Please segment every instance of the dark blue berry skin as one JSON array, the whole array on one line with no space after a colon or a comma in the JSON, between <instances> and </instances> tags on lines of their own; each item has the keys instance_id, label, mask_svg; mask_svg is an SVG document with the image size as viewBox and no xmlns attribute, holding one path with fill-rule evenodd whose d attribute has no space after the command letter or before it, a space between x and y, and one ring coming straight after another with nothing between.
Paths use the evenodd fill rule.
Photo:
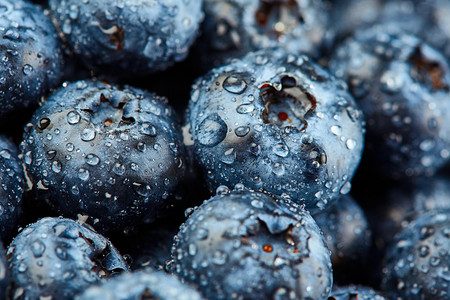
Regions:
<instances>
[{"instance_id":1,"label":"dark blue berry skin","mask_svg":"<svg viewBox=\"0 0 450 300\"><path fill-rule=\"evenodd\" d=\"M85 2L74 0L50 0L49 6L62 32L76 55L80 56L89 67L114 77L135 76L148 74L159 70L163 70L174 63L182 60L187 56L189 47L195 39L197 34L199 25L203 17L201 6L202 1L194 0L187 1L175 0L142 1L130 0L118 2L111 0L92 0Z\"/></svg>"},{"instance_id":2,"label":"dark blue berry skin","mask_svg":"<svg viewBox=\"0 0 450 300\"><path fill-rule=\"evenodd\" d=\"M355 273L359 266L365 262L371 246L371 230L367 219L363 210L354 199L351 195L345 195L340 197L331 205L324 210L312 215L315 220L322 231L327 245L331 252L331 259L335 276L340 275L349 275L347 273ZM349 272L353 269L355 272Z\"/></svg>"},{"instance_id":3,"label":"dark blue berry skin","mask_svg":"<svg viewBox=\"0 0 450 300\"><path fill-rule=\"evenodd\" d=\"M233 186L239 182L254 190L263 190L276 195L288 195L294 202L306 204L308 210L322 209L338 196L349 192L351 179L359 163L363 146L363 118L344 82L338 80L305 56L296 56L283 51L270 49L251 53L241 59L219 68L213 69L194 84L191 95L188 120L191 128L193 146L196 160L206 175L206 181L211 191L221 185Z\"/></svg>"},{"instance_id":4,"label":"dark blue berry skin","mask_svg":"<svg viewBox=\"0 0 450 300\"><path fill-rule=\"evenodd\" d=\"M431 0L427 1L415 0L388 0L384 5L379 18L378 22L389 24L397 28L399 28L417 36L424 40L435 48L440 50L449 60L450 57L450 33L448 19L450 12L450 2L446 0Z\"/></svg>"},{"instance_id":5,"label":"dark blue berry skin","mask_svg":"<svg viewBox=\"0 0 450 300\"><path fill-rule=\"evenodd\" d=\"M384 203L378 207L378 217L375 222L379 236L383 239L384 243L388 245L392 242L394 235L401 231L410 221L425 213L435 211L446 210L450 210L450 179L446 177L435 176L430 178L421 178L413 182L406 182L401 185L391 189L385 197Z\"/></svg>"},{"instance_id":6,"label":"dark blue berry skin","mask_svg":"<svg viewBox=\"0 0 450 300\"><path fill-rule=\"evenodd\" d=\"M382 287L390 299L449 299L450 289L448 282L450 277L449 267L450 259L448 253L450 246L450 214L448 210L441 211L430 212L420 216L403 229L396 237L394 242L387 252L385 266L383 269L384 275Z\"/></svg>"},{"instance_id":7,"label":"dark blue berry skin","mask_svg":"<svg viewBox=\"0 0 450 300\"><path fill-rule=\"evenodd\" d=\"M86 291L75 298L77 300L128 300L135 299L182 300L200 300L204 299L198 291L186 284L184 284L176 277L160 271L143 270L130 273L124 273L112 279L105 281L100 285L90 287Z\"/></svg>"},{"instance_id":8,"label":"dark blue berry skin","mask_svg":"<svg viewBox=\"0 0 450 300\"><path fill-rule=\"evenodd\" d=\"M62 67L62 61L61 45L54 27L51 21L37 5L24 0L10 1L1 0L0 5L2 9L0 13L0 55L0 119L14 110L32 106L37 104L41 97L51 89L59 84Z\"/></svg>"},{"instance_id":9,"label":"dark blue berry skin","mask_svg":"<svg viewBox=\"0 0 450 300\"><path fill-rule=\"evenodd\" d=\"M12 237L20 220L22 205L22 198L24 191L25 180L21 161L18 156L18 150L16 146L4 136L0 136L0 208L0 240L5 241Z\"/></svg>"},{"instance_id":10,"label":"dark blue berry skin","mask_svg":"<svg viewBox=\"0 0 450 300\"><path fill-rule=\"evenodd\" d=\"M292 202L273 198L265 194L244 189L240 187L230 192L226 187L219 187L218 194L192 211L186 222L180 227L180 231L176 237L172 253L174 261L171 267L174 273L196 286L207 299L323 299L327 297L332 288L332 272L329 251L316 223L307 211Z\"/></svg>"},{"instance_id":11,"label":"dark blue berry skin","mask_svg":"<svg viewBox=\"0 0 450 300\"><path fill-rule=\"evenodd\" d=\"M0 299L7 299L8 292L10 281L10 272L9 272L7 263L6 258L6 252L2 242L0 240Z\"/></svg>"},{"instance_id":12,"label":"dark blue berry skin","mask_svg":"<svg viewBox=\"0 0 450 300\"><path fill-rule=\"evenodd\" d=\"M121 229L144 221L151 222L162 212L185 174L185 154L180 131L173 111L167 103L167 99L145 91L130 87L121 88L104 83L88 80L69 84L51 95L47 100L35 113L25 130L24 138L21 147L27 172L37 196L46 200L58 212L75 218L80 214L90 217L89 221L95 228L104 232L113 227Z\"/></svg>"},{"instance_id":13,"label":"dark blue berry skin","mask_svg":"<svg viewBox=\"0 0 450 300\"><path fill-rule=\"evenodd\" d=\"M449 67L445 58L438 52L417 38L386 26L378 26L360 32L339 46L329 64L330 69L338 76L346 79L354 96L359 103L366 117L367 125L367 143L368 155L373 162L373 168L385 176L393 178L403 178L411 176L431 175L449 160L450 134L450 78Z\"/></svg>"},{"instance_id":14,"label":"dark blue berry skin","mask_svg":"<svg viewBox=\"0 0 450 300\"><path fill-rule=\"evenodd\" d=\"M11 295L13 299L42 299L39 297L52 297L52 299L73 299L74 295L81 292L91 284L98 283L101 279L116 273L130 270L123 258L112 244L105 238L94 231L88 226L79 224L72 220L60 218L44 218L28 226L17 235L10 245L7 252L9 268L11 275L12 284Z\"/></svg>"},{"instance_id":15,"label":"dark blue berry skin","mask_svg":"<svg viewBox=\"0 0 450 300\"><path fill-rule=\"evenodd\" d=\"M252 51L274 47L283 48L293 53L305 53L313 57L318 57L322 43L326 33L328 17L326 6L322 0L305 1L289 0L276 1L272 0L204 0L205 20L202 25L202 35L199 42L199 49L203 65L219 67L228 57L240 57Z\"/></svg>"},{"instance_id":16,"label":"dark blue berry skin","mask_svg":"<svg viewBox=\"0 0 450 300\"><path fill-rule=\"evenodd\" d=\"M351 286L346 286L335 288L332 292L328 300L387 300L384 295L377 291L369 287L364 286L360 286L350 285Z\"/></svg>"}]
</instances>

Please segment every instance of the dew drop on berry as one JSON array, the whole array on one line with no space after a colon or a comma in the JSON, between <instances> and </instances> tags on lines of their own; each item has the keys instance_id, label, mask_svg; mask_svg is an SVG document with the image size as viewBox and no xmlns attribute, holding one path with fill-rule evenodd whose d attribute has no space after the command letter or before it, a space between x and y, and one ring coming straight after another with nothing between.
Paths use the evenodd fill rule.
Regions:
<instances>
[{"instance_id":1,"label":"dew drop on berry","mask_svg":"<svg viewBox=\"0 0 450 300\"><path fill-rule=\"evenodd\" d=\"M235 132L236 136L240 137L244 137L245 136L249 133L250 129L250 127L246 126L240 126L235 129Z\"/></svg>"},{"instance_id":2,"label":"dew drop on berry","mask_svg":"<svg viewBox=\"0 0 450 300\"><path fill-rule=\"evenodd\" d=\"M237 112L241 114L246 114L254 111L255 107L253 104L240 104L236 109Z\"/></svg>"},{"instance_id":3,"label":"dew drop on berry","mask_svg":"<svg viewBox=\"0 0 450 300\"><path fill-rule=\"evenodd\" d=\"M45 251L46 248L43 242L39 240L37 240L33 242L30 247L33 254L35 258L38 258L42 256Z\"/></svg>"},{"instance_id":4,"label":"dew drop on berry","mask_svg":"<svg viewBox=\"0 0 450 300\"><path fill-rule=\"evenodd\" d=\"M87 164L90 165L94 166L99 164L100 160L99 157L94 154L90 153L92 154L88 154L85 159Z\"/></svg>"},{"instance_id":5,"label":"dew drop on berry","mask_svg":"<svg viewBox=\"0 0 450 300\"><path fill-rule=\"evenodd\" d=\"M78 112L74 111L70 111L67 115L67 122L71 125L77 124L81 119L81 117Z\"/></svg>"},{"instance_id":6,"label":"dew drop on berry","mask_svg":"<svg viewBox=\"0 0 450 300\"><path fill-rule=\"evenodd\" d=\"M91 141L95 139L96 133L94 129L90 128L87 128L83 129L80 135L81 140L86 141Z\"/></svg>"},{"instance_id":7,"label":"dew drop on berry","mask_svg":"<svg viewBox=\"0 0 450 300\"><path fill-rule=\"evenodd\" d=\"M243 78L238 74L234 74L229 76L224 80L223 84L223 88L227 91L234 94L240 94L244 92L247 87L247 84Z\"/></svg>"}]
</instances>

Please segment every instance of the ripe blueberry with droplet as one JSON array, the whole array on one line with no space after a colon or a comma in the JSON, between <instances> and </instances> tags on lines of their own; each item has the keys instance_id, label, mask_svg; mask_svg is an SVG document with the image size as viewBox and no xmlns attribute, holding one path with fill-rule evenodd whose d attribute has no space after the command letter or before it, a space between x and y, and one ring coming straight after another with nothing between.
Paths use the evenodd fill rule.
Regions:
<instances>
[{"instance_id":1,"label":"ripe blueberry with droplet","mask_svg":"<svg viewBox=\"0 0 450 300\"><path fill-rule=\"evenodd\" d=\"M61 76L63 62L60 43L55 27L39 6L28 1L19 0L15 1L8 1L2 0L0 14L0 70L0 118L15 110L37 105L41 97L48 93L50 89L56 87L59 83Z\"/></svg>"},{"instance_id":2,"label":"ripe blueberry with droplet","mask_svg":"<svg viewBox=\"0 0 450 300\"><path fill-rule=\"evenodd\" d=\"M450 79L449 66L444 56L421 40L413 36L387 26L377 26L360 31L339 46L329 64L330 70L347 81L351 91L367 118L367 147L370 160L374 161L373 168L387 177L400 178L433 174L450 159Z\"/></svg>"},{"instance_id":3,"label":"ripe blueberry with droplet","mask_svg":"<svg viewBox=\"0 0 450 300\"><path fill-rule=\"evenodd\" d=\"M76 55L90 67L108 76L118 77L135 76L148 74L165 69L174 63L183 60L187 56L189 48L197 36L199 25L204 16L201 7L201 1L195 0L190 1L170 0L115 1L111 0L93 0L82 2L75 0L53 0L48 2L52 13L62 32Z\"/></svg>"},{"instance_id":4,"label":"ripe blueberry with droplet","mask_svg":"<svg viewBox=\"0 0 450 300\"><path fill-rule=\"evenodd\" d=\"M295 202L304 203L309 210L323 209L339 195L350 192L350 181L359 163L363 146L363 117L343 81L337 79L304 55L294 55L281 50L270 49L251 53L241 59L211 71L199 78L193 86L189 105L188 120L192 136L195 161L204 171L206 181L211 191L222 185L233 186L240 183L255 190L263 190L276 195L286 194Z\"/></svg>"},{"instance_id":5,"label":"ripe blueberry with droplet","mask_svg":"<svg viewBox=\"0 0 450 300\"><path fill-rule=\"evenodd\" d=\"M71 299L77 293L81 292L88 286L99 282L101 278L105 278L115 273L129 270L128 266L116 248L105 238L86 225L81 225L70 219L58 218L43 218L25 228L17 235L9 246L7 251L8 263L11 274L12 287L10 293L11 298L30 299L38 299L48 297L55 299Z\"/></svg>"},{"instance_id":6,"label":"ripe blueberry with droplet","mask_svg":"<svg viewBox=\"0 0 450 300\"><path fill-rule=\"evenodd\" d=\"M300 206L286 200L274 198L265 194L240 188L230 191L224 187L219 187L217 195L207 201L191 212L186 222L180 227L180 231L175 238L172 253L173 261L171 270L186 281L195 285L207 299L267 299L271 297L283 299L323 299L327 297L332 288L332 273L329 251L317 225L309 213Z\"/></svg>"},{"instance_id":7,"label":"ripe blueberry with droplet","mask_svg":"<svg viewBox=\"0 0 450 300\"><path fill-rule=\"evenodd\" d=\"M145 91L130 87L123 88L91 80L70 83L53 94L36 112L26 127L21 149L28 175L38 198L44 199L59 213L76 218L78 214L91 217L89 222L99 230L106 231L114 227L121 228L134 225L145 219L150 222L160 214L176 190L178 183L183 179L185 171L185 159L180 130L173 111L167 103L167 99Z\"/></svg>"}]
</instances>

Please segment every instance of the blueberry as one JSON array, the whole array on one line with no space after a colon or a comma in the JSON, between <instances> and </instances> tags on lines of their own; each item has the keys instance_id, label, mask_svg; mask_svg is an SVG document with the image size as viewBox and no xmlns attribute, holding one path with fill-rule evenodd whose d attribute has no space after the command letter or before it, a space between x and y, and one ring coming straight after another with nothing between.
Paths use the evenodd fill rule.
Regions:
<instances>
[{"instance_id":1,"label":"blueberry","mask_svg":"<svg viewBox=\"0 0 450 300\"><path fill-rule=\"evenodd\" d=\"M205 20L202 26L203 34L199 42L203 63L207 65L221 65L226 58L232 56L242 56L251 51L273 47L281 47L293 53L306 53L311 56L319 57L321 45L326 32L328 17L325 3L321 0L308 1L286 0L204 0Z\"/></svg>"},{"instance_id":2,"label":"blueberry","mask_svg":"<svg viewBox=\"0 0 450 300\"><path fill-rule=\"evenodd\" d=\"M340 197L330 206L324 210L312 215L315 220L322 231L327 245L331 252L331 259L335 276L340 275L339 271L345 275L351 270L356 270L358 266L366 261L371 244L371 230L367 219L364 212L351 195L345 195Z\"/></svg>"},{"instance_id":3,"label":"blueberry","mask_svg":"<svg viewBox=\"0 0 450 300\"><path fill-rule=\"evenodd\" d=\"M450 12L450 2L446 0L431 0L427 1L415 0L388 0L384 5L379 18L378 22L390 24L395 27L404 30L421 38L434 47L440 50L448 58L450 58L450 35L448 19Z\"/></svg>"},{"instance_id":4,"label":"blueberry","mask_svg":"<svg viewBox=\"0 0 450 300\"><path fill-rule=\"evenodd\" d=\"M376 220L376 225L380 235L386 244L390 244L395 234L399 232L412 220L425 213L435 211L446 210L450 210L450 179L445 177L436 176L429 178L421 178L413 182L406 182L397 187L390 190L385 197L385 201L379 208L379 216Z\"/></svg>"},{"instance_id":5,"label":"blueberry","mask_svg":"<svg viewBox=\"0 0 450 300\"><path fill-rule=\"evenodd\" d=\"M18 150L16 146L4 136L0 136L0 181L1 185L0 192L0 240L5 241L10 238L19 222L22 205L22 197L23 195L25 182L22 164L18 156Z\"/></svg>"},{"instance_id":6,"label":"blueberry","mask_svg":"<svg viewBox=\"0 0 450 300\"><path fill-rule=\"evenodd\" d=\"M144 270L131 273L125 273L104 282L101 285L89 287L86 291L75 298L77 300L116 300L139 299L147 299L170 300L174 299L181 300L200 300L205 299L196 290L189 286L180 282L175 276L169 275L161 271L156 271Z\"/></svg>"},{"instance_id":7,"label":"blueberry","mask_svg":"<svg viewBox=\"0 0 450 300\"><path fill-rule=\"evenodd\" d=\"M438 52L419 39L387 26L378 26L357 33L338 48L330 62L330 69L349 83L350 89L367 117L367 144L368 154L374 163L374 168L386 177L401 178L410 176L431 175L449 160L450 156L450 108L449 95L450 78L449 67L445 58Z\"/></svg>"},{"instance_id":8,"label":"blueberry","mask_svg":"<svg viewBox=\"0 0 450 300\"><path fill-rule=\"evenodd\" d=\"M123 258L108 240L94 231L90 227L81 225L69 219L57 218L44 218L28 226L17 235L8 248L7 254L12 283L11 297L15 299L41 299L47 297L54 299L72 299L75 294L80 292L90 285L99 282L101 278L107 277L118 272L129 270Z\"/></svg>"},{"instance_id":9,"label":"blueberry","mask_svg":"<svg viewBox=\"0 0 450 300\"><path fill-rule=\"evenodd\" d=\"M412 222L397 235L393 244L388 250L386 254L386 261L384 269L383 288L391 299L448 299L450 292L448 282L450 280L448 248L450 250L450 215L448 210L427 213L420 216Z\"/></svg>"},{"instance_id":10,"label":"blueberry","mask_svg":"<svg viewBox=\"0 0 450 300\"><path fill-rule=\"evenodd\" d=\"M263 190L276 195L289 195L293 201L306 204L308 209L315 210L323 208L339 195L349 193L350 181L359 163L363 146L363 118L344 82L338 80L305 56L289 54L281 50L270 49L251 53L241 59L219 68L213 69L194 84L189 105L189 124L192 135L192 142L196 160L206 175L206 181L211 191L221 185L233 186L239 182L255 190Z\"/></svg>"},{"instance_id":11,"label":"blueberry","mask_svg":"<svg viewBox=\"0 0 450 300\"><path fill-rule=\"evenodd\" d=\"M4 248L3 244L0 240L0 298L3 299L7 299L7 295L9 287L10 281L10 272L9 272L7 263L6 258L6 252Z\"/></svg>"},{"instance_id":12,"label":"blueberry","mask_svg":"<svg viewBox=\"0 0 450 300\"><path fill-rule=\"evenodd\" d=\"M386 298L379 292L369 287L364 286L360 286L350 285L351 286L346 286L335 288L332 292L328 300L386 300Z\"/></svg>"},{"instance_id":13,"label":"blueberry","mask_svg":"<svg viewBox=\"0 0 450 300\"><path fill-rule=\"evenodd\" d=\"M112 0L93 0L82 2L75 0L50 0L49 6L62 32L75 53L90 67L110 75L117 77L148 74L156 71L165 69L174 63L182 60L187 56L189 47L193 42L197 34L199 25L203 17L201 6L202 1L160 0L156 1L150 0L137 1L131 0L117 2Z\"/></svg>"},{"instance_id":14,"label":"blueberry","mask_svg":"<svg viewBox=\"0 0 450 300\"><path fill-rule=\"evenodd\" d=\"M174 240L172 270L183 279L195 285L207 299L323 299L327 297L332 287L332 275L329 251L316 223L307 211L287 200L273 198L265 194L240 188L230 191L225 187L219 187L217 195L206 201L200 206L192 211L187 221L180 227L180 231Z\"/></svg>"},{"instance_id":15,"label":"blueberry","mask_svg":"<svg viewBox=\"0 0 450 300\"><path fill-rule=\"evenodd\" d=\"M130 87L121 88L96 81L89 80L68 84L50 96L47 100L35 113L27 127L21 147L27 172L38 197L49 202L56 211L75 218L79 215L89 216L94 226L103 232L113 227L119 229L136 224L142 220L151 222L159 215L177 189L177 185L183 178L185 169L184 158L184 149L179 128L173 111L167 103L167 99L145 91Z\"/></svg>"},{"instance_id":16,"label":"blueberry","mask_svg":"<svg viewBox=\"0 0 450 300\"><path fill-rule=\"evenodd\" d=\"M14 110L29 107L37 104L40 98L59 83L62 67L62 59L61 46L55 28L50 20L37 5L24 0L10 1L1 0L0 5L0 34L1 38L0 43L0 84L1 88L0 97L0 117L4 117Z\"/></svg>"}]
</instances>

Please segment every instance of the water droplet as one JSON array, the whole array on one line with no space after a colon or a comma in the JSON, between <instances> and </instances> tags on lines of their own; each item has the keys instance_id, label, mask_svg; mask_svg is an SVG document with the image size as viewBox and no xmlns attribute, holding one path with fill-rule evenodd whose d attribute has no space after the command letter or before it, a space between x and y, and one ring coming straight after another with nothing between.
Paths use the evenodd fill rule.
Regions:
<instances>
[{"instance_id":1,"label":"water droplet","mask_svg":"<svg viewBox=\"0 0 450 300\"><path fill-rule=\"evenodd\" d=\"M132 185L134 191L139 195L144 197L148 197L150 194L151 190L150 186L141 183L135 182Z\"/></svg>"},{"instance_id":2,"label":"water droplet","mask_svg":"<svg viewBox=\"0 0 450 300\"><path fill-rule=\"evenodd\" d=\"M235 132L236 136L240 137L244 137L245 136L249 133L250 129L250 127L246 126L240 126L235 129Z\"/></svg>"},{"instance_id":3,"label":"water droplet","mask_svg":"<svg viewBox=\"0 0 450 300\"><path fill-rule=\"evenodd\" d=\"M70 152L72 152L74 149L75 148L73 144L71 143L67 143L66 146L66 150Z\"/></svg>"},{"instance_id":4,"label":"water droplet","mask_svg":"<svg viewBox=\"0 0 450 300\"><path fill-rule=\"evenodd\" d=\"M272 171L275 175L280 176L284 175L285 171L285 166L281 163L275 162L277 163L274 163L272 167Z\"/></svg>"},{"instance_id":5,"label":"water droplet","mask_svg":"<svg viewBox=\"0 0 450 300\"><path fill-rule=\"evenodd\" d=\"M60 162L56 160L52 162L52 168L53 172L58 173L60 173L62 168L62 166Z\"/></svg>"},{"instance_id":6,"label":"water droplet","mask_svg":"<svg viewBox=\"0 0 450 300\"><path fill-rule=\"evenodd\" d=\"M286 157L289 153L289 149L287 145L283 143L278 143L273 147L273 151L277 156L282 157Z\"/></svg>"},{"instance_id":7,"label":"water droplet","mask_svg":"<svg viewBox=\"0 0 450 300\"><path fill-rule=\"evenodd\" d=\"M99 164L100 160L99 157L94 154L90 153L92 154L88 154L85 159L87 164L90 165L94 166Z\"/></svg>"},{"instance_id":8,"label":"water droplet","mask_svg":"<svg viewBox=\"0 0 450 300\"><path fill-rule=\"evenodd\" d=\"M62 260L66 260L67 258L67 252L63 248L58 246L58 247L55 248L55 252L56 256Z\"/></svg>"},{"instance_id":9,"label":"water droplet","mask_svg":"<svg viewBox=\"0 0 450 300\"><path fill-rule=\"evenodd\" d=\"M352 139L348 139L346 142L346 147L350 150L354 149L356 146L356 142Z\"/></svg>"},{"instance_id":10,"label":"water droplet","mask_svg":"<svg viewBox=\"0 0 450 300\"><path fill-rule=\"evenodd\" d=\"M38 240L37 240L30 245L31 251L36 259L42 256L46 248L43 242Z\"/></svg>"},{"instance_id":11,"label":"water droplet","mask_svg":"<svg viewBox=\"0 0 450 300\"><path fill-rule=\"evenodd\" d=\"M50 119L45 117L45 118L40 119L39 122L38 127L40 130L44 130L45 129L49 126L51 122Z\"/></svg>"},{"instance_id":12,"label":"water droplet","mask_svg":"<svg viewBox=\"0 0 450 300\"><path fill-rule=\"evenodd\" d=\"M351 184L348 180L342 187L340 191L340 193L344 195L349 193L351 189Z\"/></svg>"},{"instance_id":13,"label":"water droplet","mask_svg":"<svg viewBox=\"0 0 450 300\"><path fill-rule=\"evenodd\" d=\"M260 209L264 207L264 203L262 201L258 200L254 199L256 200L252 200L251 203L251 205L256 208L259 208Z\"/></svg>"},{"instance_id":14,"label":"water droplet","mask_svg":"<svg viewBox=\"0 0 450 300\"><path fill-rule=\"evenodd\" d=\"M157 133L156 131L156 127L150 123L146 122L139 127L139 132L145 135L151 136L152 137L156 137Z\"/></svg>"},{"instance_id":15,"label":"water droplet","mask_svg":"<svg viewBox=\"0 0 450 300\"><path fill-rule=\"evenodd\" d=\"M57 153L58 152L54 150L50 150L46 152L46 156L48 160L50 160L54 159Z\"/></svg>"},{"instance_id":16,"label":"water droplet","mask_svg":"<svg viewBox=\"0 0 450 300\"><path fill-rule=\"evenodd\" d=\"M139 142L136 147L138 151L143 152L145 152L147 147L146 148L146 144L142 142Z\"/></svg>"},{"instance_id":17,"label":"water droplet","mask_svg":"<svg viewBox=\"0 0 450 300\"><path fill-rule=\"evenodd\" d=\"M239 94L243 93L247 87L247 84L240 74L232 74L225 79L223 83L223 88L230 93Z\"/></svg>"},{"instance_id":18,"label":"water droplet","mask_svg":"<svg viewBox=\"0 0 450 300\"><path fill-rule=\"evenodd\" d=\"M227 260L227 254L221 251L218 250L214 252L212 259L212 261L214 264L221 265L225 264Z\"/></svg>"},{"instance_id":19,"label":"water droplet","mask_svg":"<svg viewBox=\"0 0 450 300\"><path fill-rule=\"evenodd\" d=\"M23 71L24 75L28 76L32 74L31 73L33 72L33 67L30 65L29 64L25 64L23 68Z\"/></svg>"},{"instance_id":20,"label":"water droplet","mask_svg":"<svg viewBox=\"0 0 450 300\"><path fill-rule=\"evenodd\" d=\"M204 240L208 237L209 233L208 229L203 228L199 228L197 231L196 236L199 240Z\"/></svg>"},{"instance_id":21,"label":"water droplet","mask_svg":"<svg viewBox=\"0 0 450 300\"><path fill-rule=\"evenodd\" d=\"M84 128L80 134L81 140L88 142L86 141L91 141L95 138L96 134L96 131L92 128Z\"/></svg>"},{"instance_id":22,"label":"water droplet","mask_svg":"<svg viewBox=\"0 0 450 300\"><path fill-rule=\"evenodd\" d=\"M78 112L74 111L70 111L67 115L67 122L71 125L77 124L81 119L81 117Z\"/></svg>"},{"instance_id":23,"label":"water droplet","mask_svg":"<svg viewBox=\"0 0 450 300\"><path fill-rule=\"evenodd\" d=\"M254 111L255 108L253 104L240 104L236 109L237 112L241 114L246 114Z\"/></svg>"},{"instance_id":24,"label":"water droplet","mask_svg":"<svg viewBox=\"0 0 450 300\"><path fill-rule=\"evenodd\" d=\"M224 185L219 186L216 190L216 194L218 195L221 195L230 193L230 189L226 186Z\"/></svg>"},{"instance_id":25,"label":"water droplet","mask_svg":"<svg viewBox=\"0 0 450 300\"><path fill-rule=\"evenodd\" d=\"M89 179L89 175L90 175L88 170L83 168L80 168L78 172L78 176L81 180L85 181Z\"/></svg>"},{"instance_id":26,"label":"water droplet","mask_svg":"<svg viewBox=\"0 0 450 300\"><path fill-rule=\"evenodd\" d=\"M227 164L233 164L236 158L236 153L234 149L235 148L231 148L227 150L226 150L220 160L224 163Z\"/></svg>"},{"instance_id":27,"label":"water droplet","mask_svg":"<svg viewBox=\"0 0 450 300\"><path fill-rule=\"evenodd\" d=\"M197 251L197 246L195 244L191 243L190 245L189 243L188 250L189 255L194 256L196 255Z\"/></svg>"},{"instance_id":28,"label":"water droplet","mask_svg":"<svg viewBox=\"0 0 450 300\"><path fill-rule=\"evenodd\" d=\"M11 157L11 153L7 150L3 150L0 152L0 156L6 159L10 159Z\"/></svg>"},{"instance_id":29,"label":"water droplet","mask_svg":"<svg viewBox=\"0 0 450 300\"><path fill-rule=\"evenodd\" d=\"M199 126L198 131L196 136L200 144L207 146L212 147L218 144L224 140L226 136L228 128L226 124L218 114L212 114L205 119Z\"/></svg>"},{"instance_id":30,"label":"water droplet","mask_svg":"<svg viewBox=\"0 0 450 300\"><path fill-rule=\"evenodd\" d=\"M340 126L336 125L332 126L331 126L330 130L333 134L337 136L341 135L342 130Z\"/></svg>"},{"instance_id":31,"label":"water droplet","mask_svg":"<svg viewBox=\"0 0 450 300\"><path fill-rule=\"evenodd\" d=\"M125 172L125 166L119 163L116 163L113 168L113 172L119 176L122 176Z\"/></svg>"}]
</instances>

